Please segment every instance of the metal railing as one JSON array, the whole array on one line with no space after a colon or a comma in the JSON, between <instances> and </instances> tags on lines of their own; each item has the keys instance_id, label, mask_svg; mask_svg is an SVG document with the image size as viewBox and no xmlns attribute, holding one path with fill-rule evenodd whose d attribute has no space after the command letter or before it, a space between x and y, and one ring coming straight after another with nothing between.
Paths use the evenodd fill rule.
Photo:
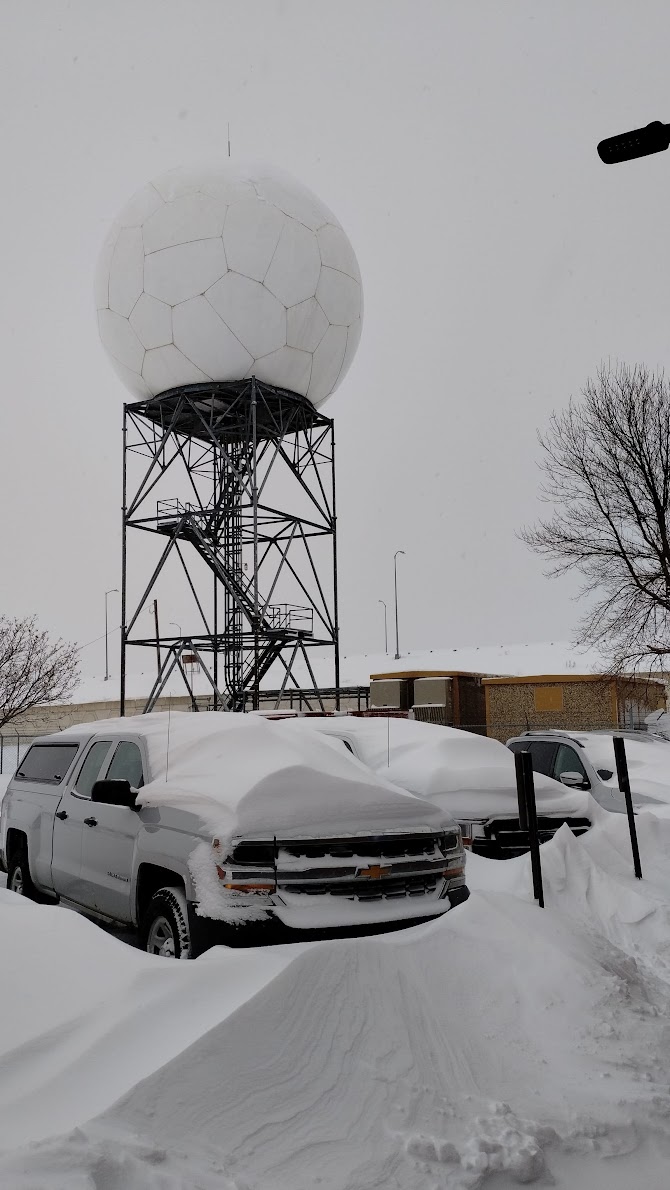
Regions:
<instances>
[{"instance_id":1,"label":"metal railing","mask_svg":"<svg viewBox=\"0 0 670 1190\"><path fill-rule=\"evenodd\" d=\"M310 608L284 603L285 604L267 605L264 611L264 617L267 627L274 632L278 630L309 635L313 635L313 612Z\"/></svg>"}]
</instances>

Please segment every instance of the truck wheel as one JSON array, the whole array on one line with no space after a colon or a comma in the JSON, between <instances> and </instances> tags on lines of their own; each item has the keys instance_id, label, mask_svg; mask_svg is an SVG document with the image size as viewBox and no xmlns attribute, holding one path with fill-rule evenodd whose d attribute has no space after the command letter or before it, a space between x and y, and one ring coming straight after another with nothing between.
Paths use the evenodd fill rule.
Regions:
<instances>
[{"instance_id":1,"label":"truck wheel","mask_svg":"<svg viewBox=\"0 0 670 1190\"><path fill-rule=\"evenodd\" d=\"M191 952L186 903L183 889L178 887L162 887L153 894L143 918L140 932L142 945L147 953L180 959L190 959Z\"/></svg>"},{"instance_id":2,"label":"truck wheel","mask_svg":"<svg viewBox=\"0 0 670 1190\"><path fill-rule=\"evenodd\" d=\"M9 858L7 880L7 889L39 903L45 903L47 899L41 895L35 887L30 875L27 848L23 847L15 849Z\"/></svg>"}]
</instances>

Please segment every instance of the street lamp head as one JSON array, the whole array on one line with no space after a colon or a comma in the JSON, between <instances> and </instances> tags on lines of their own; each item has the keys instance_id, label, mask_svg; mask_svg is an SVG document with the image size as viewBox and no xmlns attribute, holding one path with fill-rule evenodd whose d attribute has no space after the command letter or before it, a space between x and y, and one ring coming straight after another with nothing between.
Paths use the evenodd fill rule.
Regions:
<instances>
[{"instance_id":1,"label":"street lamp head","mask_svg":"<svg viewBox=\"0 0 670 1190\"><path fill-rule=\"evenodd\" d=\"M395 552L394 556L394 560L395 560L399 554L405 555L405 551L401 549Z\"/></svg>"},{"instance_id":2,"label":"street lamp head","mask_svg":"<svg viewBox=\"0 0 670 1190\"><path fill-rule=\"evenodd\" d=\"M118 593L120 589L116 588L113 588L106 591L105 590L105 595L107 595L110 593Z\"/></svg>"},{"instance_id":3,"label":"street lamp head","mask_svg":"<svg viewBox=\"0 0 670 1190\"><path fill-rule=\"evenodd\" d=\"M665 125L659 121L655 121L642 128L637 129L608 138L600 142L597 147L598 155L605 164L612 164L634 159L666 150L670 147L670 125Z\"/></svg>"}]
</instances>

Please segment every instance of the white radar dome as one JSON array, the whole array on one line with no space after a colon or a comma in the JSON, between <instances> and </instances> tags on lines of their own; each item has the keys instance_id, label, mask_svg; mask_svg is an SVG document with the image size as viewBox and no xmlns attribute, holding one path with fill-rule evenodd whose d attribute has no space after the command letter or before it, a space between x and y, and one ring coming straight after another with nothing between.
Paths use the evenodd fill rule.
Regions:
<instances>
[{"instance_id":1,"label":"white radar dome","mask_svg":"<svg viewBox=\"0 0 670 1190\"><path fill-rule=\"evenodd\" d=\"M290 176L268 166L237 168L227 164L219 169L177 169L162 175L139 191L121 212L103 246L96 273L96 299L101 340L119 377L138 400L184 385L206 381L236 381L250 376L306 397L317 407L339 386L351 363L361 334L362 292L360 272L352 246L333 213L314 195Z\"/></svg>"}]
</instances>

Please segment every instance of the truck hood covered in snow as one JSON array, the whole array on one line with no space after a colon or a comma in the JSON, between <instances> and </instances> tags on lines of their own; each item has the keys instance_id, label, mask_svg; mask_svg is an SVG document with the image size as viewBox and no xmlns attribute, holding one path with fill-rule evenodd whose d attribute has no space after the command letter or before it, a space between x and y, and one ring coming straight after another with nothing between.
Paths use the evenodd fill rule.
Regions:
<instances>
[{"instance_id":1,"label":"truck hood covered in snow","mask_svg":"<svg viewBox=\"0 0 670 1190\"><path fill-rule=\"evenodd\" d=\"M518 813L514 756L506 746L496 740L458 729L397 718L335 716L283 720L281 724L287 733L303 735L315 731L337 737L349 737L355 746L358 756L381 776L424 798L431 799L457 818L481 818L493 815L514 815ZM547 815L580 816L586 815L590 799L583 791L569 789L548 777L535 773L535 784L538 813Z\"/></svg>"},{"instance_id":2,"label":"truck hood covered in snow","mask_svg":"<svg viewBox=\"0 0 670 1190\"><path fill-rule=\"evenodd\" d=\"M147 748L151 775L138 800L144 805L169 806L197 814L212 832L224 836L300 838L441 829L450 825L447 813L391 783L317 733L290 736L282 730L283 725L254 715L209 712L200 714L164 712L99 722L67 729L63 734L83 735L87 727L106 734L142 737Z\"/></svg>"}]
</instances>

